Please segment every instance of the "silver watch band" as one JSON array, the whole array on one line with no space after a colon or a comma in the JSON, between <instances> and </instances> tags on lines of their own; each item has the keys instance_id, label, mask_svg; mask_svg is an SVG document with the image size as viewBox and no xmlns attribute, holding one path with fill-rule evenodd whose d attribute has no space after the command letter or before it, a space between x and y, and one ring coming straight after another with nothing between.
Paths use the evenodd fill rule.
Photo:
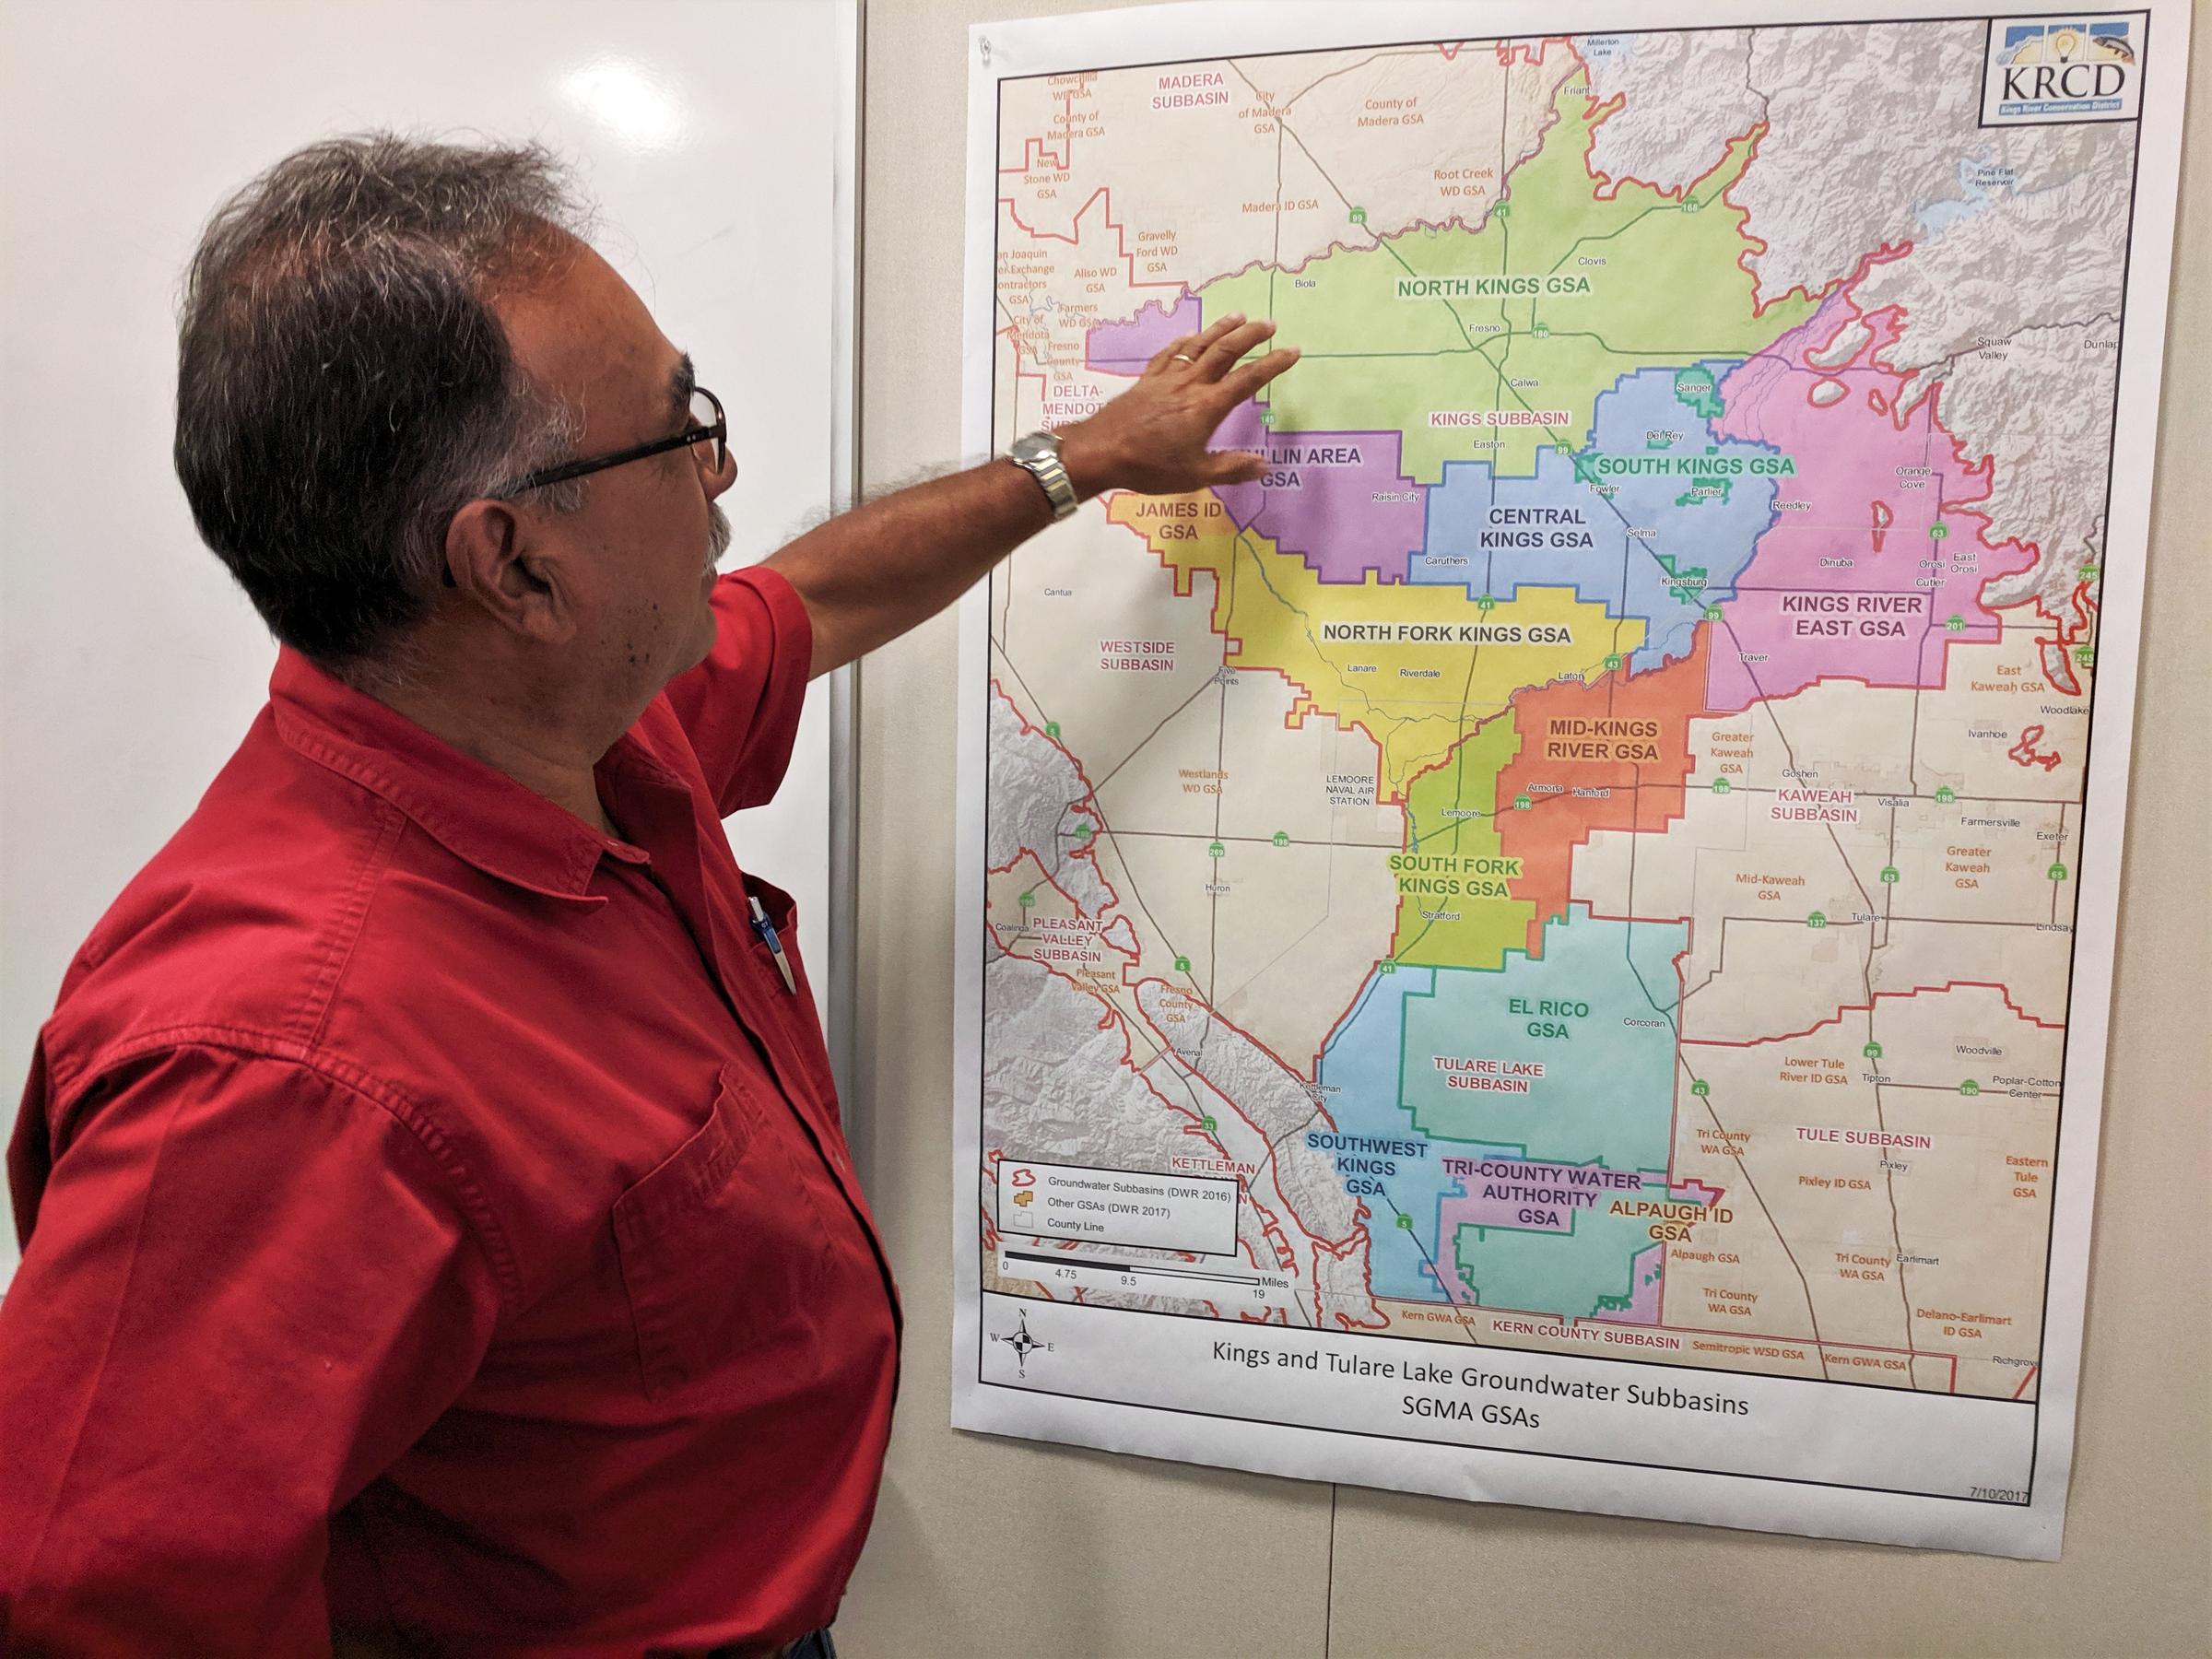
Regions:
<instances>
[{"instance_id":1,"label":"silver watch band","mask_svg":"<svg viewBox=\"0 0 2212 1659\"><path fill-rule=\"evenodd\" d=\"M1040 430L1017 441L1008 453L1009 458L1030 474L1045 494L1056 522L1073 514L1080 502L1060 455L1060 443L1057 434Z\"/></svg>"}]
</instances>

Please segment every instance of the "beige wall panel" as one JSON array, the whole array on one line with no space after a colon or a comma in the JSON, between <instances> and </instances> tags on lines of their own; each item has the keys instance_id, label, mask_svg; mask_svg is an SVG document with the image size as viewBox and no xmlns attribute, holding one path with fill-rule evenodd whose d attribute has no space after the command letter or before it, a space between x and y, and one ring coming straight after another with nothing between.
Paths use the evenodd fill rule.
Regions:
<instances>
[{"instance_id":1,"label":"beige wall panel","mask_svg":"<svg viewBox=\"0 0 2212 1659\"><path fill-rule=\"evenodd\" d=\"M884 1498L838 1632L853 1659L894 1656L1593 1654L2200 1654L2212 1653L2212 470L2204 458L2212 403L2212 16L2200 15L2163 426L2077 1462L2065 1560L2044 1565L1408 1498L1343 1488L1333 1509L1331 1488L962 1434L947 1427L950 1281L950 1053L956 628L948 616L871 658L864 669L857 1115L877 1204L907 1297L906 1374ZM873 0L869 6L862 444L869 488L954 458L959 442L967 24L1060 7L956 0Z\"/></svg>"}]
</instances>

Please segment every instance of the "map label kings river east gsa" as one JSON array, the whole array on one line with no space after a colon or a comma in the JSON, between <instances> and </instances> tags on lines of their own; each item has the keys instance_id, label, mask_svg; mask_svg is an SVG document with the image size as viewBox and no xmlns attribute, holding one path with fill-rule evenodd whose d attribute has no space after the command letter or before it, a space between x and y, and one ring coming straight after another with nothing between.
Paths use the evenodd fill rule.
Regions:
<instances>
[{"instance_id":1,"label":"map label kings river east gsa","mask_svg":"<svg viewBox=\"0 0 2212 1659\"><path fill-rule=\"evenodd\" d=\"M963 623L954 1422L960 1427L1287 1475L1461 1497L2045 1558L2059 1553L2073 1434L2189 16L2184 6L1991 16L1913 4L1690 6L1559 5L1159 7L977 28L971 39L966 442L978 454L1097 410L1172 341L1241 312L1303 354L1218 440L1265 457L1260 480L1170 499L1112 491L1019 551L970 598Z\"/></svg>"}]
</instances>

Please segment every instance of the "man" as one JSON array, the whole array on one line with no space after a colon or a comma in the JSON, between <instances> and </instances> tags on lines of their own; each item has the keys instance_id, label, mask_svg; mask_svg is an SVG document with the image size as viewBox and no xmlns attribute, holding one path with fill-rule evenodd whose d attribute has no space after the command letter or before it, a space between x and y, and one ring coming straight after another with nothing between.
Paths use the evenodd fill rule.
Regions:
<instances>
[{"instance_id":1,"label":"man","mask_svg":"<svg viewBox=\"0 0 2212 1659\"><path fill-rule=\"evenodd\" d=\"M1207 452L1218 421L1291 362L1235 318L1166 347L1132 389L1091 418L975 469L893 494L806 534L759 568L715 578L735 467L717 404L629 288L588 247L559 172L540 151L463 149L374 136L314 146L278 163L212 220L190 273L182 313L177 468L199 524L282 643L267 705L193 817L117 900L74 961L35 1056L8 1166L25 1260L0 1312L0 1646L13 1652L317 1653L333 1639L371 1650L565 1654L817 1652L865 1534L888 1430L899 1335L894 1289L846 1151L786 897L735 864L721 819L774 793L806 682L931 616L1076 499L1109 488L1170 492L1258 476L1258 457Z\"/></svg>"}]
</instances>

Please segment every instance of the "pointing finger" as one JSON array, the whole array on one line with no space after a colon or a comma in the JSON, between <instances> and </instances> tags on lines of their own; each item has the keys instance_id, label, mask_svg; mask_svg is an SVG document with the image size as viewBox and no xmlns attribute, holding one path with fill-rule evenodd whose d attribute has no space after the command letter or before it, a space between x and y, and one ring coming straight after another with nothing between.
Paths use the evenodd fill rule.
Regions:
<instances>
[{"instance_id":1,"label":"pointing finger","mask_svg":"<svg viewBox=\"0 0 2212 1659\"><path fill-rule=\"evenodd\" d=\"M1225 335L1246 324L1245 313L1234 312L1218 318L1196 336L1197 345L1192 355L1201 356Z\"/></svg>"},{"instance_id":2,"label":"pointing finger","mask_svg":"<svg viewBox=\"0 0 2212 1659\"><path fill-rule=\"evenodd\" d=\"M1227 332L1211 341L1198 358L1194 370L1202 378L1218 381L1237 362L1275 333L1276 325L1273 321L1262 319Z\"/></svg>"},{"instance_id":3,"label":"pointing finger","mask_svg":"<svg viewBox=\"0 0 2212 1659\"><path fill-rule=\"evenodd\" d=\"M1193 368L1201 370L1218 342L1245 326L1245 318L1242 312L1232 312L1218 319L1180 348Z\"/></svg>"},{"instance_id":4,"label":"pointing finger","mask_svg":"<svg viewBox=\"0 0 2212 1659\"><path fill-rule=\"evenodd\" d=\"M1213 342L1245 323L1244 313L1232 312L1219 318L1202 332L1179 337L1155 355L1147 366L1147 373L1159 372L1179 359L1187 364L1194 363Z\"/></svg>"},{"instance_id":5,"label":"pointing finger","mask_svg":"<svg viewBox=\"0 0 2212 1659\"><path fill-rule=\"evenodd\" d=\"M1264 357L1237 368L1220 380L1218 388L1226 409L1244 401L1290 368L1299 360L1301 352L1296 347L1283 347L1269 352Z\"/></svg>"},{"instance_id":6,"label":"pointing finger","mask_svg":"<svg viewBox=\"0 0 2212 1659\"><path fill-rule=\"evenodd\" d=\"M1223 485L1256 481L1268 470L1265 459L1256 453L1245 451L1221 451L1208 456L1209 485Z\"/></svg>"},{"instance_id":7,"label":"pointing finger","mask_svg":"<svg viewBox=\"0 0 2212 1659\"><path fill-rule=\"evenodd\" d=\"M1176 358L1195 359L1199 336L1193 335L1185 335L1177 337L1162 347L1149 360L1144 371L1147 374L1156 373L1163 370Z\"/></svg>"}]
</instances>

